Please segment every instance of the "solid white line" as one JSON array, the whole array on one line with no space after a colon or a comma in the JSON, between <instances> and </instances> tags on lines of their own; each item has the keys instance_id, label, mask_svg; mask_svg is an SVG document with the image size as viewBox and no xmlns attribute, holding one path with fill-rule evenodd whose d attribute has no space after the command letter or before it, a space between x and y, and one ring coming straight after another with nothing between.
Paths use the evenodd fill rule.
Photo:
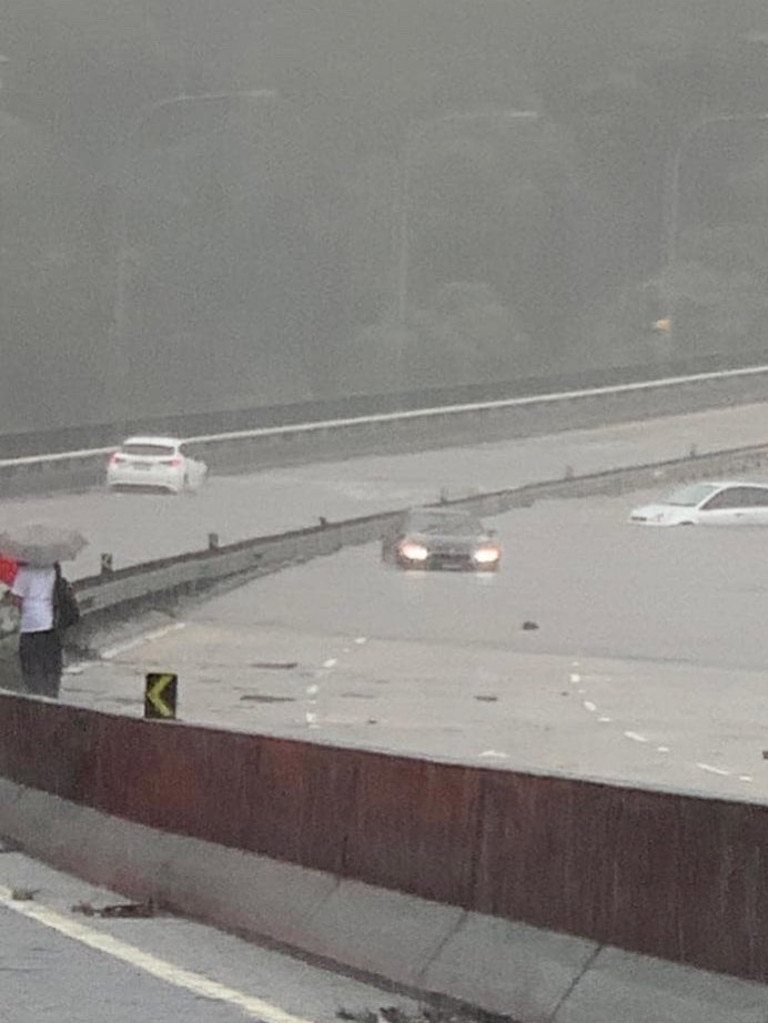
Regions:
<instances>
[{"instance_id":1,"label":"solid white line","mask_svg":"<svg viewBox=\"0 0 768 1023\"><path fill-rule=\"evenodd\" d=\"M32 920L90 948L106 954L173 986L187 991L197 996L228 1004L242 1010L247 1016L268 1023L310 1023L303 1018L294 1016L267 1002L229 987L201 974L178 967L112 936L65 917L46 907L30 902L13 900L9 888L0 885L0 905Z\"/></svg>"},{"instance_id":2,"label":"solid white line","mask_svg":"<svg viewBox=\"0 0 768 1023\"><path fill-rule=\"evenodd\" d=\"M182 622L178 622L171 625L156 629L124 642L120 644L116 644L102 651L100 655L102 660L110 660L121 654L144 644L163 637L175 631L181 630L186 627L186 623Z\"/></svg>"},{"instance_id":3,"label":"solid white line","mask_svg":"<svg viewBox=\"0 0 768 1023\"><path fill-rule=\"evenodd\" d=\"M731 772L705 763L697 763L696 766L702 770L711 773L722 776L730 776Z\"/></svg>"}]
</instances>

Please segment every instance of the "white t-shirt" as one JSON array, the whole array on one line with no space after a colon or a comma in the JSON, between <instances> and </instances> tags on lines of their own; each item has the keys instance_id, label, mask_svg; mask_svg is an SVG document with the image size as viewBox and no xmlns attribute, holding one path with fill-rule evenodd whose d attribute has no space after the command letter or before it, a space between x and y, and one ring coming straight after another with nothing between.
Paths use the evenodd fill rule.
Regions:
<instances>
[{"instance_id":1,"label":"white t-shirt","mask_svg":"<svg viewBox=\"0 0 768 1023\"><path fill-rule=\"evenodd\" d=\"M20 627L20 632L25 633L48 631L53 628L53 590L55 579L55 572L53 568L35 568L28 566L20 566L14 581L11 592L22 599Z\"/></svg>"}]
</instances>

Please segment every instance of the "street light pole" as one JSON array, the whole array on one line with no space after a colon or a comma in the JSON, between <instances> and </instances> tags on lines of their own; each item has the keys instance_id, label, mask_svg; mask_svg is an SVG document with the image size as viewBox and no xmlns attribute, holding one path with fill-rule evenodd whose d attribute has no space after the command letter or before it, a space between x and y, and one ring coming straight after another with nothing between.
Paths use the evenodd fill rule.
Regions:
<instances>
[{"instance_id":1,"label":"street light pole","mask_svg":"<svg viewBox=\"0 0 768 1023\"><path fill-rule=\"evenodd\" d=\"M669 275L677 259L677 248L679 232L680 206L680 179L682 165L690 143L707 127L714 124L735 122L746 123L755 123L768 122L768 113L754 114L723 114L700 118L686 127L670 161L666 187L664 245L664 260L667 277L667 302L666 319L670 327L674 329L673 306L674 290L669 283Z\"/></svg>"},{"instance_id":2,"label":"street light pole","mask_svg":"<svg viewBox=\"0 0 768 1023\"><path fill-rule=\"evenodd\" d=\"M412 165L411 154L415 142L422 139L430 129L449 123L494 120L516 121L537 119L538 115L536 111L509 109L482 110L453 112L434 119L410 124L405 131L400 161L399 214L397 221L397 253L396 298L397 320L401 329L405 328L408 305L408 281L410 270L410 210Z\"/></svg>"},{"instance_id":3,"label":"street light pole","mask_svg":"<svg viewBox=\"0 0 768 1023\"><path fill-rule=\"evenodd\" d=\"M115 274L115 287L108 341L107 379L112 385L105 388L108 398L108 413L113 424L122 430L128 417L123 402L124 389L130 379L128 354L126 346L130 306L129 298L131 273L128 240L128 201L126 184L121 181L116 193L116 214L117 264ZM196 103L243 99L260 102L280 98L276 90L262 89L249 91L182 94L149 103L141 108L118 143L121 166L136 135L156 112L170 107Z\"/></svg>"}]
</instances>

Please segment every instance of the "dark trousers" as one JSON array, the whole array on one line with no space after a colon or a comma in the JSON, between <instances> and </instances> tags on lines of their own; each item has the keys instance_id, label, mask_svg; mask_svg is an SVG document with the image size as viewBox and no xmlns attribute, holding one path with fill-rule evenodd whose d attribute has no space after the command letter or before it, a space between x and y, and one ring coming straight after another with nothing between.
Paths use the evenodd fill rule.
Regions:
<instances>
[{"instance_id":1,"label":"dark trousers","mask_svg":"<svg viewBox=\"0 0 768 1023\"><path fill-rule=\"evenodd\" d=\"M19 654L24 691L30 694L58 698L63 664L61 640L57 629L41 632L21 633L19 644Z\"/></svg>"}]
</instances>

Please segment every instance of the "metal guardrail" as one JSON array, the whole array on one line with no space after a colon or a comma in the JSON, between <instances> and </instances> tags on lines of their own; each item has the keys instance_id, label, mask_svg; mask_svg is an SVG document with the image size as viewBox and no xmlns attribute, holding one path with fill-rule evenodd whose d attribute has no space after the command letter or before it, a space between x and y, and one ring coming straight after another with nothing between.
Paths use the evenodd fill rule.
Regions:
<instances>
[{"instance_id":1,"label":"metal guardrail","mask_svg":"<svg viewBox=\"0 0 768 1023\"><path fill-rule=\"evenodd\" d=\"M653 414L679 413L681 396L694 390L698 401L711 402L716 389L719 401L729 400L721 391L725 387L753 382L768 383L768 365L653 380L478 403L450 405L409 411L184 437L186 443L195 445L217 468L282 464L298 459L316 459L366 451L397 448L398 444L432 446L503 435L572 429L597 421L648 414L646 407L651 396L659 403ZM90 486L103 482L106 458L115 450L115 446L0 459L0 492L10 496L38 491L51 491ZM565 406L570 414L566 423L559 422L556 414Z\"/></svg>"}]
</instances>

